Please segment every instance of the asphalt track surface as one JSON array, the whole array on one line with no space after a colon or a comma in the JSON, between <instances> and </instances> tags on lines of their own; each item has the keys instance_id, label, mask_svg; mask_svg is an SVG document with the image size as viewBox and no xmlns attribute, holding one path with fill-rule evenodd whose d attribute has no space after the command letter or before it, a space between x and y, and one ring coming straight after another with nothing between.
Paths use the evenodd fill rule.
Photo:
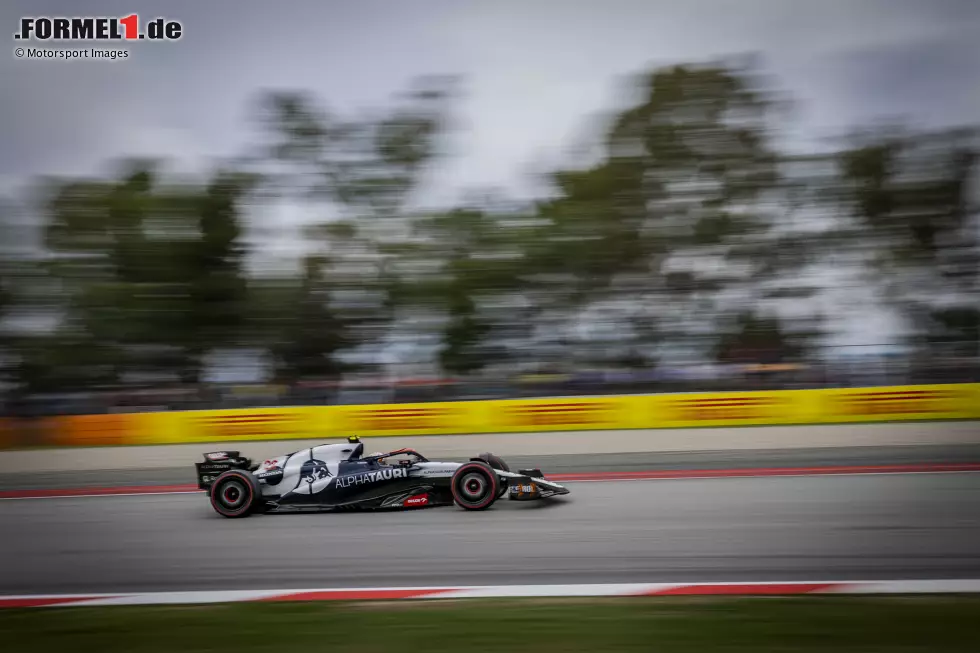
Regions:
<instances>
[{"instance_id":1,"label":"asphalt track surface","mask_svg":"<svg viewBox=\"0 0 980 653\"><path fill-rule=\"evenodd\" d=\"M647 582L770 581L980 578L980 473L956 473L700 479L569 483L572 493L563 499L527 504L502 501L486 512L470 513L454 508L423 509L412 512L272 515L230 521L214 515L203 493L0 501L0 594L457 585Z\"/></svg>"}]
</instances>

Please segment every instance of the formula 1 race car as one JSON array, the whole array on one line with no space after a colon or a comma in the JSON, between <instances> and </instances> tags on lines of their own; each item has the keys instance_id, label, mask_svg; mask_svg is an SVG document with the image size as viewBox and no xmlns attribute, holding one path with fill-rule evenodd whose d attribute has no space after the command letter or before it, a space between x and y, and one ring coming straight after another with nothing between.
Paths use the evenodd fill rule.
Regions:
<instances>
[{"instance_id":1,"label":"formula 1 race car","mask_svg":"<svg viewBox=\"0 0 980 653\"><path fill-rule=\"evenodd\" d=\"M463 463L430 461L414 450L404 449L362 457L364 446L357 436L350 436L345 444L326 444L302 450L256 464L232 450L204 454L205 462L195 463L199 488L208 492L211 505L218 514L229 518L244 517L254 513L422 508L455 504L466 510L484 510L507 493L512 501L537 500L570 493L568 489L545 478L539 469L524 469L514 474L498 456L486 453Z\"/></svg>"}]
</instances>

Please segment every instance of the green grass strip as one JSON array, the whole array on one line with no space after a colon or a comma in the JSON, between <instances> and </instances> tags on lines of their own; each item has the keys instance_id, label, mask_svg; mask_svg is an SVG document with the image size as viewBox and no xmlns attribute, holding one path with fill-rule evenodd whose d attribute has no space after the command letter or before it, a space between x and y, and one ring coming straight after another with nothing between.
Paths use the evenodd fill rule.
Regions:
<instances>
[{"instance_id":1,"label":"green grass strip","mask_svg":"<svg viewBox=\"0 0 980 653\"><path fill-rule=\"evenodd\" d=\"M367 653L394 652L597 653L615 651L699 652L724 651L793 651L874 652L879 651L972 652L980 651L980 597L939 596L825 597L788 598L503 599L488 601L433 601L407 602L232 604L192 606L0 610L0 629L6 650L15 652L98 653L294 652Z\"/></svg>"}]
</instances>

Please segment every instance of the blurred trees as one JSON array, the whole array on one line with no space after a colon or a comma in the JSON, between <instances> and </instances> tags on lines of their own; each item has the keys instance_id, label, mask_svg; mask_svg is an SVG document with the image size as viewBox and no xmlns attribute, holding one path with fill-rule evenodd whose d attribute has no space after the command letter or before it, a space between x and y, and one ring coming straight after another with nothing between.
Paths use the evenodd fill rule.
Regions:
<instances>
[{"instance_id":1,"label":"blurred trees","mask_svg":"<svg viewBox=\"0 0 980 653\"><path fill-rule=\"evenodd\" d=\"M532 247L534 233L528 226L528 216L491 203L471 202L467 206L445 212L415 217L412 221L414 240L403 252L396 296L398 304L432 326L438 336L437 356L440 368L451 375L474 374L528 355L529 328L534 322L528 311L532 289L530 275L532 262L527 248Z\"/></svg>"},{"instance_id":2,"label":"blurred trees","mask_svg":"<svg viewBox=\"0 0 980 653\"><path fill-rule=\"evenodd\" d=\"M252 280L251 291L252 302L250 315L260 335L257 343L270 355L274 380L285 383L293 383L304 380L338 379L348 368L336 355L350 345L347 325L339 318L336 310L332 307L329 289L324 283L320 259L307 256L301 272L292 277L261 277Z\"/></svg>"},{"instance_id":3,"label":"blurred trees","mask_svg":"<svg viewBox=\"0 0 980 653\"><path fill-rule=\"evenodd\" d=\"M978 355L977 321L980 311L980 228L978 224L978 158L980 135L975 129L953 129L934 132L913 132L905 129L891 128L859 131L837 156L839 183L837 198L841 214L850 218L842 237L861 244L869 262L871 281L908 324L919 345L957 342L962 353Z\"/></svg>"},{"instance_id":4,"label":"blurred trees","mask_svg":"<svg viewBox=\"0 0 980 653\"><path fill-rule=\"evenodd\" d=\"M18 226L14 208L10 202L0 202L0 385L10 381L16 362L16 355L8 326L12 312L17 304L18 268L21 258L16 243L24 237Z\"/></svg>"},{"instance_id":5,"label":"blurred trees","mask_svg":"<svg viewBox=\"0 0 980 653\"><path fill-rule=\"evenodd\" d=\"M532 205L513 208L501 197L469 199L437 211L419 208L432 165L445 149L457 85L453 78L422 78L385 110L344 118L302 92L268 92L258 101L261 146L246 160L192 180L168 180L156 161L128 161L111 177L45 180L38 205L44 254L26 258L5 247L0 262L0 319L30 304L55 312L57 327L6 338L6 366L25 388L50 391L147 383L199 383L215 350L246 346L266 352L277 381L334 380L357 370L375 371L385 352L404 344L435 369L463 376L504 369L649 368L677 353L722 361L805 359L813 355L828 325L813 300L822 287L818 267L850 265L907 319L919 344L978 343L977 138L972 129L932 133L893 129L859 130L835 151L804 156L780 151L782 98L750 63L673 66L639 78L632 101L611 114L595 143L599 154L588 164L550 172L551 193ZM271 213L245 220L259 195L302 209L311 218L300 230L291 271L249 270L246 227L280 230ZM4 243L16 242L3 210Z\"/></svg>"},{"instance_id":6,"label":"blurred trees","mask_svg":"<svg viewBox=\"0 0 980 653\"><path fill-rule=\"evenodd\" d=\"M631 307L624 321L624 335L633 333L635 351L653 340L706 353L712 348L719 330L718 316L740 313L745 304L759 307L778 290L778 283L806 262L800 251L805 242L784 229L789 210L779 154L771 142L780 106L776 97L751 66L689 65L657 70L639 82L640 101L614 115L604 141L605 158L589 169L555 173L560 196L542 207L541 215L551 222L542 235L540 260L544 270L556 274L577 303L598 301ZM742 293L737 306L724 299Z\"/></svg>"},{"instance_id":7,"label":"blurred trees","mask_svg":"<svg viewBox=\"0 0 980 653\"><path fill-rule=\"evenodd\" d=\"M294 292L299 311L286 310L277 316L280 341L273 349L280 378L294 378L311 374L321 378L334 378L343 371L358 368L357 362L341 361L337 355L382 343L390 332L399 305L395 293L400 284L393 272L411 229L406 208L437 151L439 136L445 127L447 104L453 90L453 79L429 78L420 80L392 109L376 115L347 119L331 114L314 99L300 92L274 92L260 100L261 122L266 140L259 162L274 190L314 208L326 218L305 226L306 248Z\"/></svg>"},{"instance_id":8,"label":"blurred trees","mask_svg":"<svg viewBox=\"0 0 980 653\"><path fill-rule=\"evenodd\" d=\"M217 347L240 340L247 297L239 208L255 181L242 173L217 171L204 183L163 184L152 162L128 161L114 179L47 180L42 189L43 242L47 254L44 263L54 284L60 316L55 332L30 339L23 358L25 385L46 389L112 387L122 383L199 383L206 355Z\"/></svg>"}]
</instances>

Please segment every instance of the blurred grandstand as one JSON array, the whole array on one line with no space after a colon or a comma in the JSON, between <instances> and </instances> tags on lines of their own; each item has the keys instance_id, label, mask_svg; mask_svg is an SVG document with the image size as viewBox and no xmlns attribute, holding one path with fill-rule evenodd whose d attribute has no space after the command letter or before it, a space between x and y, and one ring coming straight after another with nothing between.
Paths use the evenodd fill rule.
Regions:
<instances>
[{"instance_id":1,"label":"blurred grandstand","mask_svg":"<svg viewBox=\"0 0 980 653\"><path fill-rule=\"evenodd\" d=\"M463 378L418 377L392 371L384 377L363 376L342 381L307 381L288 386L246 380L205 383L198 386L164 385L135 385L124 389L30 396L6 405L5 414L18 417L263 407L375 404L627 394L770 390L980 382L980 366L975 358L956 356L922 359L902 353L866 353L857 348L841 348L822 362L801 363L737 363L658 367L648 370L583 370L541 369L537 373Z\"/></svg>"}]
</instances>

